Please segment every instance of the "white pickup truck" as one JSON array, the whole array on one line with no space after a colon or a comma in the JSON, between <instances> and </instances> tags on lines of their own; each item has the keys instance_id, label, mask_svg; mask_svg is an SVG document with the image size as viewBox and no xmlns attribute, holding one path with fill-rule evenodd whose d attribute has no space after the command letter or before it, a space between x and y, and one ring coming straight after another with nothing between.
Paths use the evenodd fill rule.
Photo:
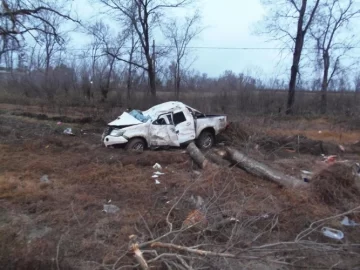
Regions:
<instances>
[{"instance_id":1,"label":"white pickup truck","mask_svg":"<svg viewBox=\"0 0 360 270\"><path fill-rule=\"evenodd\" d=\"M141 151L147 148L170 147L175 147L195 141L200 148L205 149L211 148L215 141L215 136L227 127L227 117L224 115L206 115L180 102L167 102L155 106L146 111L133 110L128 112L125 112L115 120L109 123L107 128L102 135L102 140L106 147L115 146L125 146L125 149L139 150Z\"/></svg>"}]
</instances>

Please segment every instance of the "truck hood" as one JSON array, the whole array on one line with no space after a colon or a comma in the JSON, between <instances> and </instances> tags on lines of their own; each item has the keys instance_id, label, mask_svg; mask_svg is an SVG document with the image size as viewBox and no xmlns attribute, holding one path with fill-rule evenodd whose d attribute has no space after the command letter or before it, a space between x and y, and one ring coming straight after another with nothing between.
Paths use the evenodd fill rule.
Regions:
<instances>
[{"instance_id":1,"label":"truck hood","mask_svg":"<svg viewBox=\"0 0 360 270\"><path fill-rule=\"evenodd\" d=\"M115 120L107 124L110 126L128 126L142 124L144 123L138 120L134 117L128 113L126 112L125 112L121 115Z\"/></svg>"}]
</instances>

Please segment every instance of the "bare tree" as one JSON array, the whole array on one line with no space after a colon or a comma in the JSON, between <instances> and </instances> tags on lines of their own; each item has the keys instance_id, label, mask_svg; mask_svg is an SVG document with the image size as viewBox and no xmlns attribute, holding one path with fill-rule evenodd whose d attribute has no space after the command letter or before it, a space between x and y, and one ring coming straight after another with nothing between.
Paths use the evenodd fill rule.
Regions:
<instances>
[{"instance_id":1,"label":"bare tree","mask_svg":"<svg viewBox=\"0 0 360 270\"><path fill-rule=\"evenodd\" d=\"M321 113L325 114L327 110L327 92L330 81L332 80L334 76L340 69L340 59L347 53L354 48L357 42L353 35L348 36L351 31L347 31L351 23L360 13L360 9L355 7L356 3L352 0L341 1L337 0L328 0L320 6L318 15L315 20L312 28L310 32L316 43L315 45L320 57L319 62L322 67L321 100ZM349 33L344 33L346 31Z\"/></svg>"},{"instance_id":2,"label":"bare tree","mask_svg":"<svg viewBox=\"0 0 360 270\"><path fill-rule=\"evenodd\" d=\"M39 50L39 56L43 59L44 75L44 80L43 87L46 93L48 98L52 98L54 94L53 91L54 89L53 78L51 78L53 74L50 74L50 70L52 70L52 66L53 62L57 56L60 57L61 52L64 50L66 45L69 40L66 34L60 31L61 26L64 21L64 19L49 11L44 11L43 17L51 25L46 24L39 26L40 32L35 38L38 44L40 45ZM51 32L50 25L58 30L56 36Z\"/></svg>"},{"instance_id":3,"label":"bare tree","mask_svg":"<svg viewBox=\"0 0 360 270\"><path fill-rule=\"evenodd\" d=\"M150 89L152 96L155 97L156 93L155 43L153 35L154 30L158 27L162 19L164 19L166 9L182 7L191 0L98 0L100 3L104 4L115 17L122 17L122 22L127 22L130 20L131 24L134 28L139 40L145 60L145 63L133 62L117 56L117 60L121 60L127 63L131 63L136 66L145 70L148 76Z\"/></svg>"},{"instance_id":4,"label":"bare tree","mask_svg":"<svg viewBox=\"0 0 360 270\"><path fill-rule=\"evenodd\" d=\"M200 16L198 12L195 12L193 16L187 17L185 18L185 22L181 24L175 19L171 20L165 27L165 36L169 39L171 47L174 47L175 51L175 61L173 71L175 95L178 100L180 93L181 82L182 80L181 72L183 68L183 61L187 54L188 50L188 46L193 39L200 34L203 29L199 27L200 20Z\"/></svg>"},{"instance_id":5,"label":"bare tree","mask_svg":"<svg viewBox=\"0 0 360 270\"><path fill-rule=\"evenodd\" d=\"M357 74L354 81L355 85L355 91L356 93L360 93L360 74Z\"/></svg>"},{"instance_id":6,"label":"bare tree","mask_svg":"<svg viewBox=\"0 0 360 270\"><path fill-rule=\"evenodd\" d=\"M95 79L95 68L96 62L99 57L105 58L106 63L104 64L102 69L97 79L100 89L102 97L102 101L105 101L109 92L111 79L115 65L115 60L121 57L121 50L124 45L126 40L126 36L119 34L116 38L111 35L111 30L109 26L100 21L95 24L89 28L89 32L93 37L93 49L95 50L95 54L93 54L93 65L92 63L93 76ZM100 53L100 55L97 54Z\"/></svg>"},{"instance_id":7,"label":"bare tree","mask_svg":"<svg viewBox=\"0 0 360 270\"><path fill-rule=\"evenodd\" d=\"M127 83L127 99L129 100L131 97L132 88L133 84L133 71L134 73L133 66L132 62L133 63L135 59L135 53L137 49L138 45L138 40L135 35L136 35L133 25L129 29L130 44L130 48L128 52L129 56L128 66Z\"/></svg>"},{"instance_id":8,"label":"bare tree","mask_svg":"<svg viewBox=\"0 0 360 270\"><path fill-rule=\"evenodd\" d=\"M0 46L1 44L0 54L16 47L20 47L21 45L20 38L28 35L36 37L36 33L45 32L54 36L54 38L59 39L58 30L47 18L45 14L51 13L59 17L76 22L79 22L69 16L67 12L63 12L68 0L63 1L61 6L56 2L49 0L2 0L0 12Z\"/></svg>"},{"instance_id":9,"label":"bare tree","mask_svg":"<svg viewBox=\"0 0 360 270\"><path fill-rule=\"evenodd\" d=\"M270 14L265 18L266 30L266 34L270 34L275 38L280 40L287 44L291 44L293 55L290 77L287 102L286 113L290 115L293 111L293 107L295 99L295 93L300 62L304 46L306 36L318 10L320 0L315 0L311 1L305 0L290 0L278 1L262 0L263 4L271 7ZM309 2L312 2L312 6Z\"/></svg>"}]
</instances>

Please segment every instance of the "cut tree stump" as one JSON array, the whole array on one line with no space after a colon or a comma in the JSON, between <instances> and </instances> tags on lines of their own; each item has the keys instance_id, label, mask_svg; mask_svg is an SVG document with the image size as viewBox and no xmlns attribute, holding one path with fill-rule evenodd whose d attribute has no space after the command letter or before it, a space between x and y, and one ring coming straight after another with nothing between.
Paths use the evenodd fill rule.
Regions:
<instances>
[{"instance_id":1,"label":"cut tree stump","mask_svg":"<svg viewBox=\"0 0 360 270\"><path fill-rule=\"evenodd\" d=\"M249 173L253 175L258 176L276 183L281 186L292 188L299 188L306 187L308 184L295 177L287 175L270 167L251 158L247 156L241 152L227 147L226 150L229 158L236 163L237 166Z\"/></svg>"}]
</instances>

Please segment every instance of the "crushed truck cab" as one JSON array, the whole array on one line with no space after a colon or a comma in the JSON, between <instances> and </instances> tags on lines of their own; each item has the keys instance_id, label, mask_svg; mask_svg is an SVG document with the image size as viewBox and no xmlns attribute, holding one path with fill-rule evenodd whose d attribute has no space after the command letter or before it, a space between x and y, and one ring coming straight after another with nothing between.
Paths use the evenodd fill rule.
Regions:
<instances>
[{"instance_id":1,"label":"crushed truck cab","mask_svg":"<svg viewBox=\"0 0 360 270\"><path fill-rule=\"evenodd\" d=\"M155 106L145 111L135 110L125 112L115 120L109 123L107 129L103 132L102 141L106 147L113 146L123 146L127 149L142 150L147 147L153 148L160 147L175 147L195 141L200 148L205 149L211 148L215 141L215 136L227 127L227 117L224 115L206 115L191 107L179 102L167 102Z\"/></svg>"}]
</instances>

